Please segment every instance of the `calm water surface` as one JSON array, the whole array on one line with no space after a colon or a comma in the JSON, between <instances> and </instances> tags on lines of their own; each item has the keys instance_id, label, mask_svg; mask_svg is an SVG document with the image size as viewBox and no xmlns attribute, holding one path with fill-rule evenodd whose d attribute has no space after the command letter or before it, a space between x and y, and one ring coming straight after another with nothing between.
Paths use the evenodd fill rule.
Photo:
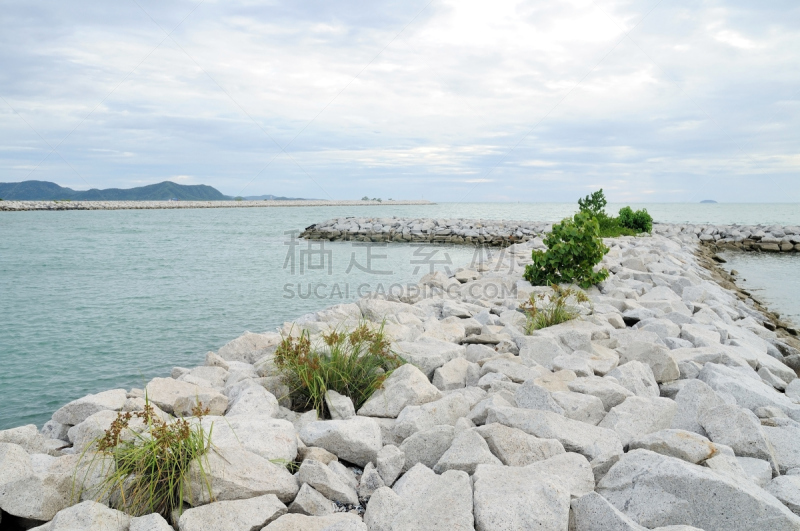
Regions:
<instances>
[{"instance_id":1,"label":"calm water surface","mask_svg":"<svg viewBox=\"0 0 800 531\"><path fill-rule=\"evenodd\" d=\"M338 216L394 216L457 217L556 221L574 212L575 204L480 204L417 206L337 207L0 213L0 429L28 423L43 424L60 405L86 394L116 387L141 387L153 377L168 374L171 367L200 365L206 351L216 349L245 331L268 331L306 312L358 298L358 292L417 279L432 268L467 266L474 256L474 249L394 245L369 249L344 242L308 249L306 241L294 245L286 232L303 228L312 223ZM800 224L799 205L711 205L643 204L658 221L683 222ZM764 299L774 302L784 314L798 316L798 295L780 298L786 282L797 283L798 257L761 257L750 274L744 265L736 265L754 289L764 287ZM617 211L620 205L610 205L608 211Z\"/></svg>"}]
</instances>

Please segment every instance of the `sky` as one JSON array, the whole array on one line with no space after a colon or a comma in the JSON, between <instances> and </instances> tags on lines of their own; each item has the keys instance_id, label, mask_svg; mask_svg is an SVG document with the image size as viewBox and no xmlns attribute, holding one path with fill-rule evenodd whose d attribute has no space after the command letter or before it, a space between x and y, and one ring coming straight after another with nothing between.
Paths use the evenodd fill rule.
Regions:
<instances>
[{"instance_id":1,"label":"sky","mask_svg":"<svg viewBox=\"0 0 800 531\"><path fill-rule=\"evenodd\" d=\"M76 189L142 186L167 180L183 184L208 184L229 195L279 195L324 199L384 198L468 202L571 202L602 186L610 202L800 202L800 4L795 0L748 1L648 0L491 1L445 0L294 2L147 0L47 2L6 0L0 13L0 181L46 180Z\"/></svg>"}]
</instances>

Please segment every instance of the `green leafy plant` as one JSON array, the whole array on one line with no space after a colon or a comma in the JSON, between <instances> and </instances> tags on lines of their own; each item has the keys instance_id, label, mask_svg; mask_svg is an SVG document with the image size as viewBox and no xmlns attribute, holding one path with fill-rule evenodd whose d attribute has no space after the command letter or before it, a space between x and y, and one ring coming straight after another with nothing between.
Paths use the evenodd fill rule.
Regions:
<instances>
[{"instance_id":1,"label":"green leafy plant","mask_svg":"<svg viewBox=\"0 0 800 531\"><path fill-rule=\"evenodd\" d=\"M275 352L275 363L280 371L284 382L290 390L293 407L302 410L315 408L320 416L324 416L324 396L327 390L332 390L351 398L356 409L360 408L393 370L405 362L390 350L390 341L384 336L383 325L374 330L365 322L361 322L354 330L348 333L335 330L323 335L320 344L312 344L307 330L303 330L298 337L290 335L284 338Z\"/></svg>"},{"instance_id":2,"label":"green leafy plant","mask_svg":"<svg viewBox=\"0 0 800 531\"><path fill-rule=\"evenodd\" d=\"M368 196L363 196L362 199L362 201L368 201L370 200Z\"/></svg>"},{"instance_id":3,"label":"green leafy plant","mask_svg":"<svg viewBox=\"0 0 800 531\"><path fill-rule=\"evenodd\" d=\"M597 218L606 217L605 209L607 202L601 187L601 189L583 198L578 200L579 207L582 212L588 213L593 217Z\"/></svg>"},{"instance_id":4,"label":"green leafy plant","mask_svg":"<svg viewBox=\"0 0 800 531\"><path fill-rule=\"evenodd\" d=\"M594 272L594 267L601 262L602 258L610 250L603 243L599 236L599 226L597 220L586 212L578 212L572 219L568 218L553 226L552 231L545 237L544 242L548 249L547 251L536 250L532 252L533 263L526 266L524 278L534 285L545 286L555 284L576 283L585 289L607 278L609 273L605 268Z\"/></svg>"},{"instance_id":5,"label":"green leafy plant","mask_svg":"<svg viewBox=\"0 0 800 531\"><path fill-rule=\"evenodd\" d=\"M619 221L622 226L635 231L638 233L650 233L652 230L652 224L653 220L649 213L644 209L633 211L628 205L619 211Z\"/></svg>"},{"instance_id":6,"label":"green leafy plant","mask_svg":"<svg viewBox=\"0 0 800 531\"><path fill-rule=\"evenodd\" d=\"M552 294L541 293L537 294L531 294L530 299L519 308L526 314L525 334L530 334L536 330L559 324L576 318L580 313L580 304L592 303L585 292L572 288L563 288L555 283L552 287Z\"/></svg>"},{"instance_id":7,"label":"green leafy plant","mask_svg":"<svg viewBox=\"0 0 800 531\"><path fill-rule=\"evenodd\" d=\"M146 399L144 410L139 412L120 412L105 433L84 451L79 461L78 470L90 470L94 464L107 460L111 460L110 472L93 491L98 500L108 499L113 507L134 516L139 516L156 512L170 521L174 510L181 512L185 504L184 496L191 493L188 478L190 465L195 461L199 465L201 481L205 483L210 499L212 495L209 482L205 480L203 457L210 445L213 428L206 433L200 422L192 422L183 418L171 421L163 420ZM199 419L210 412L196 405L191 414ZM86 459L90 459L89 466L80 467Z\"/></svg>"},{"instance_id":8,"label":"green leafy plant","mask_svg":"<svg viewBox=\"0 0 800 531\"><path fill-rule=\"evenodd\" d=\"M619 219L611 216L604 216L598 220L599 228L599 236L602 238L610 238L622 236L636 236L637 231L622 225Z\"/></svg>"}]
</instances>

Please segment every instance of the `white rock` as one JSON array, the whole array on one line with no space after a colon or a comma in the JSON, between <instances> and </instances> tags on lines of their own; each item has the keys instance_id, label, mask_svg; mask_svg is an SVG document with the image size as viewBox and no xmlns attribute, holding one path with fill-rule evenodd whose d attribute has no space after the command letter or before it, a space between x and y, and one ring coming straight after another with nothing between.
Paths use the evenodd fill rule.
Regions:
<instances>
[{"instance_id":1,"label":"white rock","mask_svg":"<svg viewBox=\"0 0 800 531\"><path fill-rule=\"evenodd\" d=\"M699 464L721 452L716 445L704 436L689 431L676 429L665 429L633 439L629 444L630 450L639 449L646 449L661 454L681 459L694 464Z\"/></svg>"},{"instance_id":2,"label":"white rock","mask_svg":"<svg viewBox=\"0 0 800 531\"><path fill-rule=\"evenodd\" d=\"M364 469L360 479L357 491L359 499L368 500L377 489L385 486L383 481L375 466L371 463L368 463Z\"/></svg>"},{"instance_id":3,"label":"white rock","mask_svg":"<svg viewBox=\"0 0 800 531\"><path fill-rule=\"evenodd\" d=\"M303 483L297 495L292 503L288 506L288 511L292 513L297 513L312 516L321 516L334 513L336 508L335 504L312 487L306 483Z\"/></svg>"},{"instance_id":4,"label":"white rock","mask_svg":"<svg viewBox=\"0 0 800 531\"><path fill-rule=\"evenodd\" d=\"M129 531L130 517L124 513L107 507L94 501L85 501L59 511L52 520L43 526L36 528L42 531Z\"/></svg>"},{"instance_id":5,"label":"white rock","mask_svg":"<svg viewBox=\"0 0 800 531\"><path fill-rule=\"evenodd\" d=\"M347 420L315 421L303 427L299 434L304 444L324 448L342 459L363 467L370 461L375 461L378 452L382 447L382 437L380 427L374 419L358 416Z\"/></svg>"},{"instance_id":6,"label":"white rock","mask_svg":"<svg viewBox=\"0 0 800 531\"><path fill-rule=\"evenodd\" d=\"M374 393L359 410L358 414L363 416L396 418L405 407L411 405L420 405L442 398L441 392L429 382L426 376L412 364L408 363L398 368L384 381L383 386Z\"/></svg>"},{"instance_id":7,"label":"white rock","mask_svg":"<svg viewBox=\"0 0 800 531\"><path fill-rule=\"evenodd\" d=\"M383 487L374 492L368 503L364 516L364 521L370 531L391 531L393 518L404 508L405 504L400 496L388 487Z\"/></svg>"},{"instance_id":8,"label":"white rock","mask_svg":"<svg viewBox=\"0 0 800 531\"><path fill-rule=\"evenodd\" d=\"M520 383L537 378L545 374L549 374L548 370L540 366L528 367L514 359L494 359L483 364L481 368L481 376L491 373L498 373L506 376L512 381L516 383Z\"/></svg>"},{"instance_id":9,"label":"white rock","mask_svg":"<svg viewBox=\"0 0 800 531\"><path fill-rule=\"evenodd\" d=\"M282 339L280 334L275 333L258 334L247 332L223 346L217 353L219 357L226 361L237 361L252 364L267 355L273 354Z\"/></svg>"},{"instance_id":10,"label":"white rock","mask_svg":"<svg viewBox=\"0 0 800 531\"><path fill-rule=\"evenodd\" d=\"M600 427L614 430L624 446L628 445L632 440L657 431L669 428L671 426L676 409L676 405L674 401L664 398L649 398L634 396L628 398L621 404L612 408L598 425Z\"/></svg>"},{"instance_id":11,"label":"white rock","mask_svg":"<svg viewBox=\"0 0 800 531\"><path fill-rule=\"evenodd\" d=\"M572 523L574 527L570 527L570 531L646 531L646 528L639 525L617 509L604 498L595 492L590 492L579 498L573 499L571 503L572 515Z\"/></svg>"},{"instance_id":12,"label":"white rock","mask_svg":"<svg viewBox=\"0 0 800 531\"><path fill-rule=\"evenodd\" d=\"M677 429L687 430L705 436L706 433L698 419L705 411L725 404L721 398L706 384L702 381L693 379L686 382L676 395L675 400L677 408L671 427Z\"/></svg>"},{"instance_id":13,"label":"white rock","mask_svg":"<svg viewBox=\"0 0 800 531\"><path fill-rule=\"evenodd\" d=\"M555 401L564 411L563 415L570 419L588 423L592 425L596 425L605 417L606 413L602 400L596 396L568 391L558 391L551 394Z\"/></svg>"},{"instance_id":14,"label":"white rock","mask_svg":"<svg viewBox=\"0 0 800 531\"><path fill-rule=\"evenodd\" d=\"M202 463L195 461L190 465L186 492L183 497L194 507L208 503L213 499L219 501L246 499L273 493L284 503L290 503L297 494L299 487L295 478L282 466L277 465L258 455L241 448L230 447L228 448L213 448L201 457Z\"/></svg>"},{"instance_id":15,"label":"white rock","mask_svg":"<svg viewBox=\"0 0 800 531\"><path fill-rule=\"evenodd\" d=\"M678 459L643 450L633 450L623 456L609 471L598 485L597 492L611 502L615 507L640 524L651 528L659 526L682 524L695 526L707 531L729 531L762 529L764 522L768 522L771 530L795 530L800 528L800 520L773 497L747 480L724 474L716 473L706 468Z\"/></svg>"},{"instance_id":16,"label":"white rock","mask_svg":"<svg viewBox=\"0 0 800 531\"><path fill-rule=\"evenodd\" d=\"M757 485L763 488L772 480L773 474L772 466L768 461L747 457L738 457L737 455L736 459L741 467L745 472L748 478Z\"/></svg>"},{"instance_id":17,"label":"white rock","mask_svg":"<svg viewBox=\"0 0 800 531\"><path fill-rule=\"evenodd\" d=\"M76 425L82 422L95 413L106 410L115 411L121 410L127 398L127 392L123 389L115 389L95 394L86 396L70 402L59 409L53 414L53 420L62 424L69 425Z\"/></svg>"},{"instance_id":18,"label":"white rock","mask_svg":"<svg viewBox=\"0 0 800 531\"><path fill-rule=\"evenodd\" d=\"M481 425L485 423L489 409L493 407L513 407L513 404L504 398L499 394L493 394L477 403L470 411L466 418L477 425Z\"/></svg>"},{"instance_id":19,"label":"white rock","mask_svg":"<svg viewBox=\"0 0 800 531\"><path fill-rule=\"evenodd\" d=\"M533 470L540 474L551 476L556 479L558 484L566 488L572 497L579 497L595 490L595 478L589 461L582 455L572 452L567 452L547 459L530 464L526 468Z\"/></svg>"},{"instance_id":20,"label":"white rock","mask_svg":"<svg viewBox=\"0 0 800 531\"><path fill-rule=\"evenodd\" d=\"M472 475L479 464L491 464L502 465L501 461L493 455L484 439L473 428L456 434L453 441L434 467L434 472L440 474L448 470L460 470Z\"/></svg>"},{"instance_id":21,"label":"white rock","mask_svg":"<svg viewBox=\"0 0 800 531\"><path fill-rule=\"evenodd\" d=\"M404 453L405 457L403 470L407 471L419 463L423 464L428 468L434 467L441 457L450 446L455 436L455 429L451 426L437 426L416 433L404 440L399 449Z\"/></svg>"},{"instance_id":22,"label":"white rock","mask_svg":"<svg viewBox=\"0 0 800 531\"><path fill-rule=\"evenodd\" d=\"M659 397L659 389L658 384L649 365L639 361L633 360L617 367L608 373L608 376L614 377L620 385L632 392L635 396L652 397Z\"/></svg>"},{"instance_id":23,"label":"white rock","mask_svg":"<svg viewBox=\"0 0 800 531\"><path fill-rule=\"evenodd\" d=\"M398 512L390 517L390 529L398 531L425 530L444 530L470 531L474 530L473 517L473 503L472 482L466 472L451 470L438 475L432 473L422 482L408 489L397 491L402 501Z\"/></svg>"},{"instance_id":24,"label":"white rock","mask_svg":"<svg viewBox=\"0 0 800 531\"><path fill-rule=\"evenodd\" d=\"M327 390L324 398L332 419L335 420L346 420L356 416L352 400L348 397L340 394L333 390Z\"/></svg>"},{"instance_id":25,"label":"white rock","mask_svg":"<svg viewBox=\"0 0 800 531\"><path fill-rule=\"evenodd\" d=\"M145 391L150 401L166 412L182 416L190 415L193 407L197 405L210 408L210 415L224 415L228 405L228 398L214 389L201 387L197 385L168 378L154 378L145 386Z\"/></svg>"},{"instance_id":26,"label":"white rock","mask_svg":"<svg viewBox=\"0 0 800 531\"><path fill-rule=\"evenodd\" d=\"M206 434L210 433L212 445L217 448L240 448L258 455L268 460L287 462L294 461L297 456L297 439L294 427L291 423L285 420L261 416L248 416L244 415L231 417L204 417L201 423Z\"/></svg>"},{"instance_id":27,"label":"white rock","mask_svg":"<svg viewBox=\"0 0 800 531\"><path fill-rule=\"evenodd\" d=\"M418 341L412 342L401 341L394 344L394 351L405 360L409 363L414 365L422 371L426 378L432 377L435 370L451 360L460 357L465 357L465 347L441 340L429 338L422 338Z\"/></svg>"},{"instance_id":28,"label":"white rock","mask_svg":"<svg viewBox=\"0 0 800 531\"><path fill-rule=\"evenodd\" d=\"M767 460L775 464L775 458L757 417L752 412L739 407L725 404L704 411L699 417L699 421L712 441L730 446L738 456L750 457ZM777 473L777 463L775 469Z\"/></svg>"},{"instance_id":29,"label":"white rock","mask_svg":"<svg viewBox=\"0 0 800 531\"><path fill-rule=\"evenodd\" d=\"M466 417L469 413L471 405L469 400L461 393L452 393L436 401L427 403L421 406L407 406L397 418L394 433L397 438L404 439L417 432L438 425L454 425L459 418Z\"/></svg>"},{"instance_id":30,"label":"white rock","mask_svg":"<svg viewBox=\"0 0 800 531\"><path fill-rule=\"evenodd\" d=\"M800 514L800 476L794 475L792 476L782 476L774 478L764 489L774 496L795 514Z\"/></svg>"},{"instance_id":31,"label":"white rock","mask_svg":"<svg viewBox=\"0 0 800 531\"><path fill-rule=\"evenodd\" d=\"M179 531L203 531L209 529L217 531L238 531L244 529L258 529L287 512L286 506L273 494L242 500L222 501L186 510L180 517L178 524Z\"/></svg>"},{"instance_id":32,"label":"white rock","mask_svg":"<svg viewBox=\"0 0 800 531\"><path fill-rule=\"evenodd\" d=\"M174 531L174 529L159 513L152 513L144 516L131 518L129 531Z\"/></svg>"},{"instance_id":33,"label":"white rock","mask_svg":"<svg viewBox=\"0 0 800 531\"><path fill-rule=\"evenodd\" d=\"M680 375L677 363L671 356L668 348L655 344L635 341L624 347L619 348L620 364L624 364L634 360L642 362L649 365L657 382L665 382L677 379Z\"/></svg>"},{"instance_id":34,"label":"white rock","mask_svg":"<svg viewBox=\"0 0 800 531\"><path fill-rule=\"evenodd\" d=\"M231 402L225 415L226 417L246 415L277 417L279 410L279 404L277 398L271 393L261 386L252 386L244 389L239 393L236 399Z\"/></svg>"},{"instance_id":35,"label":"white rock","mask_svg":"<svg viewBox=\"0 0 800 531\"><path fill-rule=\"evenodd\" d=\"M297 481L301 484L308 484L320 493L330 500L342 503L358 505L358 496L355 489L349 485L335 472L325 465L316 461L308 459L302 463L297 474Z\"/></svg>"},{"instance_id":36,"label":"white rock","mask_svg":"<svg viewBox=\"0 0 800 531\"><path fill-rule=\"evenodd\" d=\"M594 377L576 378L566 383L569 391L595 396L601 400L606 411L623 402L625 399L635 395L630 391L623 387L610 378L599 377L593 376Z\"/></svg>"},{"instance_id":37,"label":"white rock","mask_svg":"<svg viewBox=\"0 0 800 531\"><path fill-rule=\"evenodd\" d=\"M519 429L510 427L497 423L492 423L476 429L477 433L485 439L491 452L500 459L503 465L521 467L565 453L564 447L558 440L541 438L528 434Z\"/></svg>"},{"instance_id":38,"label":"white rock","mask_svg":"<svg viewBox=\"0 0 800 531\"><path fill-rule=\"evenodd\" d=\"M562 443L566 451L578 452L591 460L598 458L605 458L622 453L622 445L618 436L614 431L565 418L554 413L537 410L529 410L517 408L492 408L487 418L487 424L498 422L507 426L513 427L540 438L555 439Z\"/></svg>"},{"instance_id":39,"label":"white rock","mask_svg":"<svg viewBox=\"0 0 800 531\"><path fill-rule=\"evenodd\" d=\"M360 517L350 513L337 513L321 516L308 516L294 513L290 513L282 516L277 519L263 528L263 531L325 531L329 530L344 531L365 531ZM348 525L346 528L335 527L333 526Z\"/></svg>"},{"instance_id":40,"label":"white rock","mask_svg":"<svg viewBox=\"0 0 800 531\"><path fill-rule=\"evenodd\" d=\"M402 472L405 462L405 456L404 452L394 445L386 445L377 453L377 470L381 477L385 485L391 487Z\"/></svg>"},{"instance_id":41,"label":"white rock","mask_svg":"<svg viewBox=\"0 0 800 531\"><path fill-rule=\"evenodd\" d=\"M547 336L527 336L517 339L517 344L520 350L519 355L521 359L525 359L533 361L551 370L553 369L553 360L558 356L566 352L559 341L555 338Z\"/></svg>"},{"instance_id":42,"label":"white rock","mask_svg":"<svg viewBox=\"0 0 800 531\"><path fill-rule=\"evenodd\" d=\"M778 427L763 426L762 428L774 452L781 474L786 474L792 469L800 467L800 428L790 426Z\"/></svg>"},{"instance_id":43,"label":"white rock","mask_svg":"<svg viewBox=\"0 0 800 531\"><path fill-rule=\"evenodd\" d=\"M35 425L32 424L0 431L0 443L8 443L20 445L27 453L48 453L48 449L51 443L47 438L40 433Z\"/></svg>"},{"instance_id":44,"label":"white rock","mask_svg":"<svg viewBox=\"0 0 800 531\"><path fill-rule=\"evenodd\" d=\"M521 385L515 392L515 400L517 407L528 409L534 409L553 412L562 415L564 414L564 410L555 400L552 396L550 391L538 385L532 380L528 380Z\"/></svg>"},{"instance_id":45,"label":"white rock","mask_svg":"<svg viewBox=\"0 0 800 531\"><path fill-rule=\"evenodd\" d=\"M479 373L479 368L476 364L471 362L464 358L455 358L434 371L432 384L442 391L445 391L462 388L467 385L467 380L470 374L475 375L476 371Z\"/></svg>"},{"instance_id":46,"label":"white rock","mask_svg":"<svg viewBox=\"0 0 800 531\"><path fill-rule=\"evenodd\" d=\"M719 332L714 331L697 325L689 324L685 324L681 326L681 331L680 338L691 342L696 347L701 347L719 345L721 340Z\"/></svg>"},{"instance_id":47,"label":"white rock","mask_svg":"<svg viewBox=\"0 0 800 531\"><path fill-rule=\"evenodd\" d=\"M528 467L521 468L490 465L480 465L474 475L474 502L475 530L481 531L537 529L548 530L566 530L568 525L570 496L569 491L550 476L542 474Z\"/></svg>"}]
</instances>

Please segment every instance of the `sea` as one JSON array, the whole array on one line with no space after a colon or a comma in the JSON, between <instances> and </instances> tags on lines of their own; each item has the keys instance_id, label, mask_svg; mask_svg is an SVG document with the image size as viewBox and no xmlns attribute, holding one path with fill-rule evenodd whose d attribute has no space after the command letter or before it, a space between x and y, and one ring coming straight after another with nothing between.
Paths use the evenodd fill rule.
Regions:
<instances>
[{"instance_id":1,"label":"sea","mask_svg":"<svg viewBox=\"0 0 800 531\"><path fill-rule=\"evenodd\" d=\"M0 430L31 423L41 427L58 407L81 396L114 388L143 387L152 377L168 375L174 366L192 367L203 363L204 356L245 332L274 331L287 321L334 304L354 301L370 291L388 291L432 271L455 271L485 257L485 250L462 246L439 246L403 244L309 243L296 237L309 224L336 217L418 217L557 221L575 212L576 204L534 203L442 203L413 206L286 207L217 209L23 212L0 212ZM800 255L727 254L727 267L736 269L749 289L789 320L800 324ZM672 222L800 225L800 204L631 204L634 209L647 208L656 221ZM624 205L609 205L607 211L614 212Z\"/></svg>"}]
</instances>

